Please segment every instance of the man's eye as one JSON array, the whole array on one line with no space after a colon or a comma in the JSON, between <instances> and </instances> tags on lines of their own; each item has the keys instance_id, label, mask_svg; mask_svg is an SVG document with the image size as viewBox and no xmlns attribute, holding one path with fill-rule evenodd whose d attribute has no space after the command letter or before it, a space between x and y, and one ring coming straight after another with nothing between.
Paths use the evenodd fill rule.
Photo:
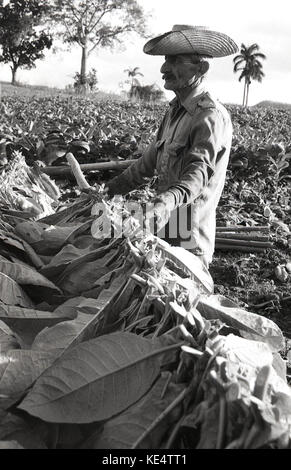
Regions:
<instances>
[{"instance_id":1,"label":"man's eye","mask_svg":"<svg viewBox=\"0 0 291 470\"><path fill-rule=\"evenodd\" d=\"M177 57L173 56L171 57L166 57L166 61L171 64L175 64L177 61Z\"/></svg>"}]
</instances>

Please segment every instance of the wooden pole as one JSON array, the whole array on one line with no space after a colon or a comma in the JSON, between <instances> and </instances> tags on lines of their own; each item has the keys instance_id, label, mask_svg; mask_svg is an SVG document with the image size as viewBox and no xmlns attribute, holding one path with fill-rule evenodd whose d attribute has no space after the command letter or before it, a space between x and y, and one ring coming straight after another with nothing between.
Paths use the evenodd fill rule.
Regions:
<instances>
[{"instance_id":1,"label":"wooden pole","mask_svg":"<svg viewBox=\"0 0 291 470\"><path fill-rule=\"evenodd\" d=\"M80 169L81 167L82 172L98 171L107 170L123 170L127 168L137 160L125 160L123 161L112 161L99 163L87 164L80 164ZM47 166L42 169L42 171L50 176L61 176L72 175L72 171L70 166Z\"/></svg>"}]
</instances>

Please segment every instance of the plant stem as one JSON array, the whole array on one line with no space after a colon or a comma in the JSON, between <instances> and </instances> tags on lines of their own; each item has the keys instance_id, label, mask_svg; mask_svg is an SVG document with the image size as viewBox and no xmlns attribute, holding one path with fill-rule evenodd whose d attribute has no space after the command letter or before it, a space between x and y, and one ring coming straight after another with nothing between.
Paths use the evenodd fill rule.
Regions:
<instances>
[{"instance_id":1,"label":"plant stem","mask_svg":"<svg viewBox=\"0 0 291 470\"><path fill-rule=\"evenodd\" d=\"M168 407L158 416L144 433L137 439L132 448L133 449L137 449L138 447L149 433L151 433L162 420L173 410L183 401L192 390L191 386L187 387L189 388L184 389Z\"/></svg>"},{"instance_id":2,"label":"plant stem","mask_svg":"<svg viewBox=\"0 0 291 470\"><path fill-rule=\"evenodd\" d=\"M220 449L222 448L225 431L226 413L226 400L224 396L221 396L219 400L219 423L217 439L216 445L216 449Z\"/></svg>"}]
</instances>

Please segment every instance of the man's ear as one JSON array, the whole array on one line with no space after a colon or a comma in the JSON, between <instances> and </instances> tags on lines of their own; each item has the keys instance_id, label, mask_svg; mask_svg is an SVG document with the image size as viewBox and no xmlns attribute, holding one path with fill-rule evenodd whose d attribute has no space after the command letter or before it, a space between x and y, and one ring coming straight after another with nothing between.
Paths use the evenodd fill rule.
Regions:
<instances>
[{"instance_id":1,"label":"man's ear","mask_svg":"<svg viewBox=\"0 0 291 470\"><path fill-rule=\"evenodd\" d=\"M201 76L206 74L208 72L209 68L209 63L206 61L202 61L200 64L200 69L199 69Z\"/></svg>"}]
</instances>

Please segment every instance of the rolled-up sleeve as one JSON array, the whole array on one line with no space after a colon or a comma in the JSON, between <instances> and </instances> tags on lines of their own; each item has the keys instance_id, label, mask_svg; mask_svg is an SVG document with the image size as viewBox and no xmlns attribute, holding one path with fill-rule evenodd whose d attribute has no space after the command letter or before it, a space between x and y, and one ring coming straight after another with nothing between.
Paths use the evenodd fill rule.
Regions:
<instances>
[{"instance_id":1,"label":"rolled-up sleeve","mask_svg":"<svg viewBox=\"0 0 291 470\"><path fill-rule=\"evenodd\" d=\"M190 133L189 147L185 152L183 157L181 173L178 184L169 189L175 194L177 206L184 204L189 204L199 197L209 182L215 170L217 157L222 148L223 136L226 129L226 125L223 115L215 108L211 108L199 113L199 115Z\"/></svg>"}]
</instances>

